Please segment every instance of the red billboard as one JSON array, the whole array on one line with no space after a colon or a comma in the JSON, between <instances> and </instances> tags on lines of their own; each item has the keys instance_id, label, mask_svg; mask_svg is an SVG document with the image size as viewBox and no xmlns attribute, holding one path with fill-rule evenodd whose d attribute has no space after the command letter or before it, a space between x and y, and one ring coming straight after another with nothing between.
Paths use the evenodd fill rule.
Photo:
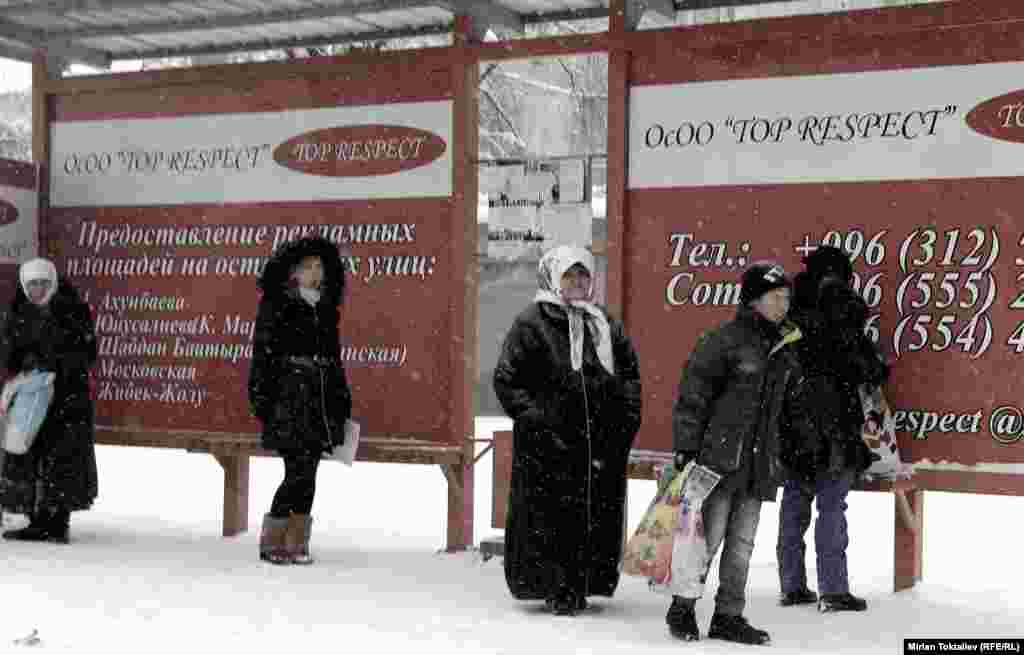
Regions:
<instances>
[{"instance_id":1,"label":"red billboard","mask_svg":"<svg viewBox=\"0 0 1024 655\"><path fill-rule=\"evenodd\" d=\"M258 293L256 281L265 261L280 243L316 233L338 244L346 267L347 287L340 326L342 358L353 390L353 413L367 436L404 437L451 443L461 419L453 419L452 258L460 253L462 230L453 198L453 94L450 70L429 59L416 64L407 59L337 75L301 75L301 66L279 79L241 77L233 82L137 88L130 84L100 93L55 95L51 126L51 176L45 240L61 271L82 291L93 309L100 354L94 374L98 426L129 431L197 431L257 433L260 425L248 412L247 382Z\"/></svg>"},{"instance_id":2,"label":"red billboard","mask_svg":"<svg viewBox=\"0 0 1024 655\"><path fill-rule=\"evenodd\" d=\"M624 315L641 357L645 397L643 426L636 447L657 450L671 449L671 414L683 366L700 333L734 316L743 267L760 259L775 259L797 273L801 257L821 243L843 247L855 264L857 286L873 313L867 331L894 364L888 393L893 405L903 457L921 470L1014 473L1024 461L1024 405L1013 383L1024 352L1024 238L1018 201L1024 191L1024 114L1021 51L997 47L986 35L999 25L955 26L929 33L925 48L918 32L894 27L885 39L844 27L839 18L823 16L766 21L755 42L740 25L654 32L632 53L630 74L629 171L625 225ZM831 31L829 40L804 40L798 35Z\"/></svg>"}]
</instances>

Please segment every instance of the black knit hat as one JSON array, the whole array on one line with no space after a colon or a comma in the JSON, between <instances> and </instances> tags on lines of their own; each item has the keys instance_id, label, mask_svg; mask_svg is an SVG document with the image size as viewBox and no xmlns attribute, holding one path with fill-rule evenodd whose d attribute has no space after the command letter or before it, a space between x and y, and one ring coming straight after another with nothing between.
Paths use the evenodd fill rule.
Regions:
<instances>
[{"instance_id":1,"label":"black knit hat","mask_svg":"<svg viewBox=\"0 0 1024 655\"><path fill-rule=\"evenodd\" d=\"M763 261L752 264L743 274L741 280L740 303L747 306L769 291L783 287L791 287L792 284L781 265L770 261Z\"/></svg>"}]
</instances>

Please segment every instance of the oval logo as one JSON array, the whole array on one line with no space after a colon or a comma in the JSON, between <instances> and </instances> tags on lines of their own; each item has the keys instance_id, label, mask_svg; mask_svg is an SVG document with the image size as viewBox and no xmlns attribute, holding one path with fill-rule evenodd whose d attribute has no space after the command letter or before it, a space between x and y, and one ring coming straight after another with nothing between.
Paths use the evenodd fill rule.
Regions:
<instances>
[{"instance_id":1,"label":"oval logo","mask_svg":"<svg viewBox=\"0 0 1024 655\"><path fill-rule=\"evenodd\" d=\"M427 165L444 154L448 144L440 137L426 130L394 125L358 125L315 130L292 138L277 146L273 152L273 160L280 165L296 171L313 175L336 177L356 177L386 175Z\"/></svg>"},{"instance_id":2,"label":"oval logo","mask_svg":"<svg viewBox=\"0 0 1024 655\"><path fill-rule=\"evenodd\" d=\"M968 114L965 120L969 127L982 135L1001 140L1019 143L1024 143L1024 90L1018 90L983 102L972 109Z\"/></svg>"},{"instance_id":3,"label":"oval logo","mask_svg":"<svg viewBox=\"0 0 1024 655\"><path fill-rule=\"evenodd\" d=\"M0 226L10 225L16 222L19 216L17 207L7 201L0 199Z\"/></svg>"}]
</instances>

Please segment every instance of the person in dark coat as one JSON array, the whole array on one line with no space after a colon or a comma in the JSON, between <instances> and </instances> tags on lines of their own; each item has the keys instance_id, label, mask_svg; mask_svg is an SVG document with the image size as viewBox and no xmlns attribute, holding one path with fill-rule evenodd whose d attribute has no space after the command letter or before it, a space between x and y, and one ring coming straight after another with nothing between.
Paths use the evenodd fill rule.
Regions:
<instances>
[{"instance_id":1,"label":"person in dark coat","mask_svg":"<svg viewBox=\"0 0 1024 655\"><path fill-rule=\"evenodd\" d=\"M97 346L90 309L67 279L58 276L54 264L47 259L38 258L24 262L19 269L20 284L9 312L2 337L2 361L11 374L36 370L55 373L53 396L42 424L28 451L22 455L7 453L0 482L0 504L9 511L26 514L31 522L25 527L4 532L4 539L69 543L70 512L89 509L98 494L98 476L95 452L94 409L90 394L89 369L97 359Z\"/></svg>"},{"instance_id":2,"label":"person in dark coat","mask_svg":"<svg viewBox=\"0 0 1024 655\"><path fill-rule=\"evenodd\" d=\"M332 242L319 237L307 237L281 245L265 266L258 283L263 293L257 311L249 385L250 411L262 421L262 447L278 452L284 461L284 477L274 497L269 511L264 517L260 540L260 559L276 564L313 564L309 546L317 469L322 456L345 442L345 424L351 413L351 394L340 356L339 329L339 307L343 300L344 272L338 250Z\"/></svg>"},{"instance_id":3,"label":"person in dark coat","mask_svg":"<svg viewBox=\"0 0 1024 655\"><path fill-rule=\"evenodd\" d=\"M870 466L873 454L861 438L864 416L858 390L861 385L881 385L888 378L888 367L864 331L868 316L868 306L852 287L853 268L847 256L838 248L823 245L804 259L805 270L795 277L795 302L791 316L805 334L797 350L810 391L803 399L802 413L814 427L803 435L785 434L784 459L791 475L784 485L777 549L781 591L780 602L783 606L817 603L821 612L866 610L867 602L849 592L846 551L848 540L845 500L856 477ZM806 584L804 536L811 521L811 505L816 497L818 514L814 530L819 598Z\"/></svg>"},{"instance_id":4,"label":"person in dark coat","mask_svg":"<svg viewBox=\"0 0 1024 655\"><path fill-rule=\"evenodd\" d=\"M703 504L702 511L710 564L720 546L719 585L708 637L749 644L767 644L770 634L751 625L743 616L748 570L763 501L774 501L783 476L779 454L779 433L783 430L800 430L799 417L792 414L792 397L802 378L792 345L800 341L800 330L785 320L790 302L790 282L780 264L758 261L742 274L740 302L735 318L702 335L685 365L673 414L675 465L680 470L692 460L722 476ZM675 595L666 617L672 636L687 641L700 639L695 612L696 599Z\"/></svg>"},{"instance_id":5,"label":"person in dark coat","mask_svg":"<svg viewBox=\"0 0 1024 655\"><path fill-rule=\"evenodd\" d=\"M556 614L571 615L587 607L587 596L612 596L617 588L622 547L627 462L632 443L641 421L641 389L637 356L620 323L592 302L594 257L582 248L563 246L548 251L539 262L539 290L533 301L516 319L507 335L494 375L494 390L506 413L515 420L511 485L505 536L504 572L510 593L519 600L543 599Z\"/></svg>"}]
</instances>

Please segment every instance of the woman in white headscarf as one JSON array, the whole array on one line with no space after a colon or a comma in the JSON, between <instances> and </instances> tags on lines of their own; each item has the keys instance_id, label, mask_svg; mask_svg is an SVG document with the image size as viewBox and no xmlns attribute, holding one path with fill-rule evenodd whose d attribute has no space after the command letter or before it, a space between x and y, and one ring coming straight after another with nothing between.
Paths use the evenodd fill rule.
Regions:
<instances>
[{"instance_id":1,"label":"woman in white headscarf","mask_svg":"<svg viewBox=\"0 0 1024 655\"><path fill-rule=\"evenodd\" d=\"M543 599L556 614L571 615L587 607L587 596L612 596L619 581L628 455L640 423L641 391L637 356L620 323L593 302L594 257L586 250L563 245L546 253L540 263L536 299L517 318L507 336L494 375L494 389L504 409L515 421L511 487L505 537L505 577L512 595L520 600Z\"/></svg>"},{"instance_id":2,"label":"woman in white headscarf","mask_svg":"<svg viewBox=\"0 0 1024 655\"><path fill-rule=\"evenodd\" d=\"M23 263L19 270L19 285L0 339L0 361L12 375L27 371L54 372L54 393L46 416L28 452L22 455L7 454L0 486L0 504L7 510L28 515L31 522L25 527L4 532L4 539L68 543L70 512L90 508L97 494L97 474L94 441L93 409L87 371L95 363L97 352L93 323L89 308L69 282L58 276L54 264L47 259L37 258Z\"/></svg>"}]
</instances>

